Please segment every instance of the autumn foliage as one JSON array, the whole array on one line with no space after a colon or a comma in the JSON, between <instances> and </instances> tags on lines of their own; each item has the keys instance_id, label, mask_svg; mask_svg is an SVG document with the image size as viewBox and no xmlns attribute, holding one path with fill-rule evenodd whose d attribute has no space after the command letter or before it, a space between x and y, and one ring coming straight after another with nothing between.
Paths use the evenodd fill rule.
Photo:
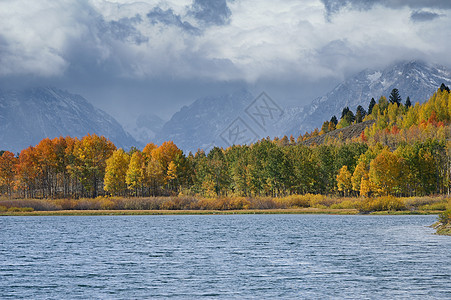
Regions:
<instances>
[{"instance_id":1,"label":"autumn foliage","mask_svg":"<svg viewBox=\"0 0 451 300\"><path fill-rule=\"evenodd\" d=\"M171 140L159 145L149 143L142 151L133 147L129 152L118 148L108 139L94 135L88 135L82 138L63 137L42 140L38 145L26 148L16 155L5 150L0 157L0 185L2 194L8 198L52 198L67 199L67 203L57 204L74 208L73 199L95 199L99 196L134 197L138 202L145 197L174 196L187 197L181 202L173 200L156 205L166 209L186 207L221 209L263 207L299 207L323 205L319 197L331 196L364 197L367 207L389 207L396 209L403 206L390 200L390 196L420 196L438 194L449 194L451 178L451 97L448 91L439 89L426 103L410 106L389 102L382 96L366 116L361 107L358 120L354 120L347 111L344 116L347 120L338 122L337 127L342 127L351 122L373 119L375 123L354 139L329 140L321 145L303 146L302 141L311 136L327 134L335 129L335 120L327 121L322 129L300 137L297 143L293 137L272 140L267 138L250 145L237 145L225 149L216 147L206 154L203 150L185 155ZM95 204L101 207L123 207L118 200L103 200ZM384 196L384 203L371 202L372 196ZM339 205L329 201L328 205Z\"/></svg>"}]
</instances>

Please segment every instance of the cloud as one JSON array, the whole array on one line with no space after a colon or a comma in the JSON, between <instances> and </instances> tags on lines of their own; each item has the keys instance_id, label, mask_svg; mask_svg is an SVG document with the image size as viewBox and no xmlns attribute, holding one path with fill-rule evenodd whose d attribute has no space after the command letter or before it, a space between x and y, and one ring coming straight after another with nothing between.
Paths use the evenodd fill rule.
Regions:
<instances>
[{"instance_id":1,"label":"cloud","mask_svg":"<svg viewBox=\"0 0 451 300\"><path fill-rule=\"evenodd\" d=\"M231 92L235 87L254 87L257 93L264 90L282 102L286 99L296 104L320 95L348 76L367 68L381 67L401 59L420 59L449 65L449 50L451 43L447 29L451 27L450 2L408 1L379 1L285 0L281 1L263 0L208 1L204 0L156 0L141 2L130 0L68 0L64 1L42 0L1 0L0 8L0 88L16 85L55 85L83 95L96 105L106 110L122 121L132 120L132 115L143 111L161 113L167 118L183 104L188 104L196 98L223 92Z\"/></svg>"},{"instance_id":2,"label":"cloud","mask_svg":"<svg viewBox=\"0 0 451 300\"><path fill-rule=\"evenodd\" d=\"M134 43L139 45L143 43L148 42L149 39L136 29L136 25L142 22L141 16L137 14L133 17L129 18L122 18L116 21L114 20L107 22L102 19L100 19L99 29L101 33L106 34L110 34L113 39L119 40L123 42L130 43Z\"/></svg>"},{"instance_id":3,"label":"cloud","mask_svg":"<svg viewBox=\"0 0 451 300\"><path fill-rule=\"evenodd\" d=\"M406 7L414 9L451 9L451 1L447 0L439 0L435 1L425 0L320 0L324 5L326 12L326 16L330 21L330 17L335 14L344 9L365 10L371 9L375 6L382 6L394 9L398 9Z\"/></svg>"},{"instance_id":4,"label":"cloud","mask_svg":"<svg viewBox=\"0 0 451 300\"><path fill-rule=\"evenodd\" d=\"M411 13L410 19L414 22L420 22L431 21L441 16L439 14L427 11L415 11Z\"/></svg>"},{"instance_id":5,"label":"cloud","mask_svg":"<svg viewBox=\"0 0 451 300\"><path fill-rule=\"evenodd\" d=\"M340 78L360 69L405 58L441 59L446 58L451 41L447 39L438 46L436 42L451 23L444 10L451 7L448 1L357 1L310 0L301 2L294 0L274 1L262 0L256 5L251 0L211 1L206 0L138 2L121 0L61 1L49 1L4 0L0 2L0 77L25 75L55 79L59 78L76 83L108 84L122 79L143 81L160 80L244 81L249 83L293 80L294 79L312 81L333 77ZM332 23L323 18L326 12L333 13ZM426 24L426 20L435 20Z\"/></svg>"},{"instance_id":6,"label":"cloud","mask_svg":"<svg viewBox=\"0 0 451 300\"><path fill-rule=\"evenodd\" d=\"M208 25L224 25L230 23L231 12L225 0L194 0L190 14L194 15L195 18L202 21Z\"/></svg>"},{"instance_id":7,"label":"cloud","mask_svg":"<svg viewBox=\"0 0 451 300\"><path fill-rule=\"evenodd\" d=\"M164 10L158 7L156 7L146 15L149 19L151 23L155 25L155 24L159 23L170 26L175 26L180 28L187 32L194 34L199 34L200 30L192 25L188 21L183 21L180 15L175 14L173 10L171 9Z\"/></svg>"}]
</instances>

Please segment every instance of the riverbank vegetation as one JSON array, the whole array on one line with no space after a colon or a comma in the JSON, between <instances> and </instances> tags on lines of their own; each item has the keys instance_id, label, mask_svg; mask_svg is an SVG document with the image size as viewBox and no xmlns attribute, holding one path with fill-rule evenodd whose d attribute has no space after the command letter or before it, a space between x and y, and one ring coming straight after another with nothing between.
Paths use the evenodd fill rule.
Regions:
<instances>
[{"instance_id":1,"label":"riverbank vegetation","mask_svg":"<svg viewBox=\"0 0 451 300\"><path fill-rule=\"evenodd\" d=\"M265 197L248 198L244 197L209 197L211 198L185 196L163 197L106 197L71 199L28 199L0 200L0 214L30 212L37 211L46 212L69 211L94 211L98 210L119 211L196 211L200 213L207 211L218 211L222 212L233 211L274 211L293 210L307 212L361 213L382 212L422 214L435 214L445 211L448 200L444 197L416 197L400 198L389 196L373 198L335 197L319 195L308 194L304 195L293 195L279 198Z\"/></svg>"},{"instance_id":2,"label":"riverbank vegetation","mask_svg":"<svg viewBox=\"0 0 451 300\"><path fill-rule=\"evenodd\" d=\"M450 235L451 237L451 199L449 199L448 202L447 206L447 210L439 214L439 218L437 223L432 226L437 230L437 234L444 235Z\"/></svg>"}]
</instances>

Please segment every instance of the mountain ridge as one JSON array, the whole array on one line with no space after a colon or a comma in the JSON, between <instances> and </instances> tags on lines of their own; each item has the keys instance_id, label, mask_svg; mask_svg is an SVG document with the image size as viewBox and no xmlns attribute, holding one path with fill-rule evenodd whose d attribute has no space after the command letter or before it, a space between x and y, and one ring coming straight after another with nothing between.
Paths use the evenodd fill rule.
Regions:
<instances>
[{"instance_id":1,"label":"mountain ridge","mask_svg":"<svg viewBox=\"0 0 451 300\"><path fill-rule=\"evenodd\" d=\"M323 96L316 98L309 104L301 108L289 108L287 115L290 115L290 111L298 109L298 112L291 113L291 120L295 120L296 124L291 124L283 120L278 126L283 129L285 135L296 135L321 127L322 122L329 120L335 114L338 118L343 108L349 107L353 112L359 104L367 110L371 97L377 101L382 95L387 97L393 88L397 88L401 94L404 102L408 95L413 103L418 102L422 103L428 99L442 83L449 85L451 84L451 71L440 65L432 65L418 60L398 62L383 69L366 69L345 80Z\"/></svg>"},{"instance_id":2,"label":"mountain ridge","mask_svg":"<svg viewBox=\"0 0 451 300\"><path fill-rule=\"evenodd\" d=\"M108 138L119 147L127 149L135 145L136 141L123 128L114 118L102 110L95 107L83 97L54 87L36 87L19 90L0 90L0 145L2 149L17 152L29 146L33 146L44 138L53 138L61 136L83 137L89 133L93 134L102 135Z\"/></svg>"},{"instance_id":3,"label":"mountain ridge","mask_svg":"<svg viewBox=\"0 0 451 300\"><path fill-rule=\"evenodd\" d=\"M161 143L170 139L186 152L195 152L199 149L208 150L215 146L220 146L224 147L228 146L221 138L221 133L238 117L243 116L245 108L251 102L254 97L247 89L241 89L234 92L217 96L204 97L196 100L189 105L184 106L172 116L170 120L164 124L161 130L156 134L156 142Z\"/></svg>"}]
</instances>

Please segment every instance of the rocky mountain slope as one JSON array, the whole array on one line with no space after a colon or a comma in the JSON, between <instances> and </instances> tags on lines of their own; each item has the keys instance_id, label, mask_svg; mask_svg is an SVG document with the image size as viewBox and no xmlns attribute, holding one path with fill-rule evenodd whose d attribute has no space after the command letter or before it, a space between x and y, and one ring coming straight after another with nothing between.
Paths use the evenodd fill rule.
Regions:
<instances>
[{"instance_id":1,"label":"rocky mountain slope","mask_svg":"<svg viewBox=\"0 0 451 300\"><path fill-rule=\"evenodd\" d=\"M208 97L196 100L191 105L182 107L178 112L174 114L170 120L164 124L161 130L157 133L156 140L158 144L171 139L180 148L187 152L195 152L199 149L208 150L215 146L228 147L227 138L223 133L237 118L242 118L245 113L245 109L253 99L253 95L248 91L244 89L232 93L214 97Z\"/></svg>"},{"instance_id":2,"label":"rocky mountain slope","mask_svg":"<svg viewBox=\"0 0 451 300\"><path fill-rule=\"evenodd\" d=\"M129 135L115 119L103 111L95 107L82 97L68 92L53 88L34 88L22 90L0 90L0 149L17 152L31 145L36 145L42 139L47 137L51 138L62 136L82 137L89 133L103 135L111 140L116 146L126 149L136 145L136 141Z\"/></svg>"},{"instance_id":3,"label":"rocky mountain slope","mask_svg":"<svg viewBox=\"0 0 451 300\"><path fill-rule=\"evenodd\" d=\"M246 90L241 90L234 93L220 96L198 99L190 105L184 107L169 120L156 135L156 142L161 143L167 140L172 140L185 151L195 152L199 149L209 150L214 146L226 147L234 143L248 143L267 136L273 137L287 135L292 135L296 138L300 134L321 126L324 121L329 120L334 114L339 118L343 108L347 106L355 112L357 106L361 105L367 110L371 98L374 97L376 101L382 96L388 96L393 88L397 88L400 92L403 102L409 95L412 103L426 101L437 89L442 82L451 86L451 71L441 66L434 66L418 61L396 63L382 70L365 70L348 79L323 96L316 99L307 106L300 106L282 109L270 101L263 102ZM229 137L236 132L243 132L243 139L233 139ZM261 126L262 121L273 121L269 126ZM260 116L268 116L272 114L272 120L263 120Z\"/></svg>"},{"instance_id":4,"label":"rocky mountain slope","mask_svg":"<svg viewBox=\"0 0 451 300\"><path fill-rule=\"evenodd\" d=\"M398 88L403 101L409 96L412 103L426 101L437 89L443 83L451 85L451 71L441 66L431 65L418 61L411 61L409 62L401 62L390 66L382 70L371 70L367 69L348 79L323 96L316 99L309 105L302 108L298 107L287 109L284 117L277 126L282 134L292 134L296 136L321 126L324 121L329 120L334 115L340 117L342 109L347 106L354 112L358 105L362 105L366 110L372 97L377 101L382 96L388 97L393 88Z\"/></svg>"},{"instance_id":5,"label":"rocky mountain slope","mask_svg":"<svg viewBox=\"0 0 451 300\"><path fill-rule=\"evenodd\" d=\"M372 126L375 122L375 120L370 120L351 125L344 128L334 130L325 134L313 137L306 140L301 143L307 145L320 145L324 143L327 139L336 140L343 140L341 141L351 140L360 136L365 129L366 128Z\"/></svg>"}]
</instances>

